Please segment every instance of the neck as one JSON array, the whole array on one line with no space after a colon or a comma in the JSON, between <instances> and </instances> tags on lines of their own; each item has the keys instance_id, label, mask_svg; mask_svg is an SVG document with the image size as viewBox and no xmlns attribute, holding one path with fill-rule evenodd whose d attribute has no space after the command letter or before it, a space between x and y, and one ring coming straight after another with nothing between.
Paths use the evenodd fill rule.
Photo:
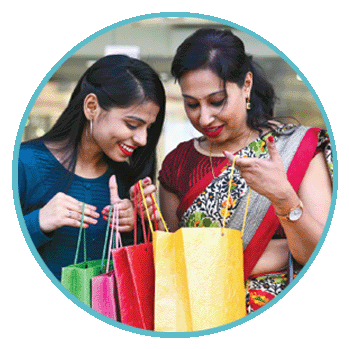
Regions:
<instances>
[{"instance_id":1,"label":"neck","mask_svg":"<svg viewBox=\"0 0 349 349\"><path fill-rule=\"evenodd\" d=\"M221 153L224 151L228 151L232 153L235 153L244 148L254 139L255 139L257 135L257 131L252 130L248 128L235 137L229 139L224 142L219 143L211 142L210 143L207 139L207 142L210 152L215 153Z\"/></svg>"},{"instance_id":2,"label":"neck","mask_svg":"<svg viewBox=\"0 0 349 349\"><path fill-rule=\"evenodd\" d=\"M84 131L82 137L78 150L78 155L75 173L80 176L86 178L95 178L101 176L108 169L108 165L105 160L103 151L100 148L92 139L88 140Z\"/></svg>"}]
</instances>

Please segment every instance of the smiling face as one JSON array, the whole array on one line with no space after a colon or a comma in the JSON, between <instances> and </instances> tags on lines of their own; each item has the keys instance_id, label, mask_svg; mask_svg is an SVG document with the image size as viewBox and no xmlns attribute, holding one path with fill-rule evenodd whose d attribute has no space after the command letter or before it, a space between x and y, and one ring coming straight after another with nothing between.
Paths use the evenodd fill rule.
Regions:
<instances>
[{"instance_id":1,"label":"smiling face","mask_svg":"<svg viewBox=\"0 0 349 349\"><path fill-rule=\"evenodd\" d=\"M96 152L101 154L103 153L115 162L123 162L139 147L147 145L147 136L148 130L156 120L160 107L151 101L145 101L144 103L126 108L112 107L108 112L98 107L90 114L85 112L87 118L92 121L92 135L90 135L90 149L93 143Z\"/></svg>"},{"instance_id":2,"label":"smiling face","mask_svg":"<svg viewBox=\"0 0 349 349\"><path fill-rule=\"evenodd\" d=\"M246 98L249 96L252 85L252 74L248 73L245 80L245 84L240 88L238 84L231 82L227 82L225 87L222 79L217 75L208 69L199 69L185 73L181 78L179 82L182 92L186 112L192 124L197 130L205 135L208 142L214 144L217 150L221 148L225 149L240 138L244 138L249 132L247 121Z\"/></svg>"}]
</instances>

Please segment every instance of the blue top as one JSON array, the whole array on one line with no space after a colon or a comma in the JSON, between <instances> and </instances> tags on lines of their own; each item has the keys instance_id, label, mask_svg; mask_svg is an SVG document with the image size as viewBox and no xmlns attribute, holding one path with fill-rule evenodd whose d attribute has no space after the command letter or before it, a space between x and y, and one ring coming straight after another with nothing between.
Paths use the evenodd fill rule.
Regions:
<instances>
[{"instance_id":1,"label":"blue top","mask_svg":"<svg viewBox=\"0 0 349 349\"><path fill-rule=\"evenodd\" d=\"M60 281L62 267L73 264L76 250L79 228L64 226L47 235L42 232L39 225L39 211L57 192L63 192L78 200L97 207L97 211L101 214L96 225L90 225L86 232L87 260L101 259L102 255L107 223L103 218L101 212L105 206L110 205L109 178L113 174L110 168L100 178L86 179L71 173L63 167L43 143L43 142L21 145L18 164L19 193L22 211L28 231L41 257L56 278ZM128 189L124 183L120 181L118 174L116 173L119 195L120 199L128 197ZM121 234L123 245L133 244L133 232ZM71 185L66 189L67 184L61 181L71 175ZM78 263L83 261L83 249L81 245Z\"/></svg>"}]
</instances>

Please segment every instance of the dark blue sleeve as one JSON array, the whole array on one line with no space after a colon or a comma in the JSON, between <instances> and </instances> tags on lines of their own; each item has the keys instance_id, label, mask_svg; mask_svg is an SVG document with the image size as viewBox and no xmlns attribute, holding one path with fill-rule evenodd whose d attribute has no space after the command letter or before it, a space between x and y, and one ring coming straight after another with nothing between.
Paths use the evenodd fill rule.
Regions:
<instances>
[{"instance_id":1,"label":"dark blue sleeve","mask_svg":"<svg viewBox=\"0 0 349 349\"><path fill-rule=\"evenodd\" d=\"M22 210L25 223L30 236L36 248L42 246L53 239L43 233L40 228L39 221L39 209L33 211L25 215L26 209L25 201L27 182L27 177L25 172L25 168L23 164L19 158L18 165L18 178L19 178L18 182L19 194L21 205Z\"/></svg>"}]
</instances>

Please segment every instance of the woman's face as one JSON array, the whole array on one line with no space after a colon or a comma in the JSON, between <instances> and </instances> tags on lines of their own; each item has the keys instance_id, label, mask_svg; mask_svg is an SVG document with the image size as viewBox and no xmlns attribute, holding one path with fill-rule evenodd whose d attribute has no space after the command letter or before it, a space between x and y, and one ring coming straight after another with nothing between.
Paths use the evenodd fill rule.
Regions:
<instances>
[{"instance_id":1,"label":"woman's face","mask_svg":"<svg viewBox=\"0 0 349 349\"><path fill-rule=\"evenodd\" d=\"M182 76L179 82L184 100L185 110L192 124L197 130L205 135L208 141L217 145L232 141L237 137L244 135L248 132L247 121L246 99L250 94L250 90L252 86L252 74L247 74L244 86L240 87L235 83L227 81L225 90L223 80L209 69L199 69L194 71L189 71Z\"/></svg>"},{"instance_id":2,"label":"woman's face","mask_svg":"<svg viewBox=\"0 0 349 349\"><path fill-rule=\"evenodd\" d=\"M155 121L160 109L158 105L151 101L146 101L141 104L125 108L114 107L107 111L100 109L93 119L92 132L92 138L97 148L113 160L119 162L125 161L128 157L132 155L133 151L139 147L145 146L147 142L147 136L148 130Z\"/></svg>"}]
</instances>

